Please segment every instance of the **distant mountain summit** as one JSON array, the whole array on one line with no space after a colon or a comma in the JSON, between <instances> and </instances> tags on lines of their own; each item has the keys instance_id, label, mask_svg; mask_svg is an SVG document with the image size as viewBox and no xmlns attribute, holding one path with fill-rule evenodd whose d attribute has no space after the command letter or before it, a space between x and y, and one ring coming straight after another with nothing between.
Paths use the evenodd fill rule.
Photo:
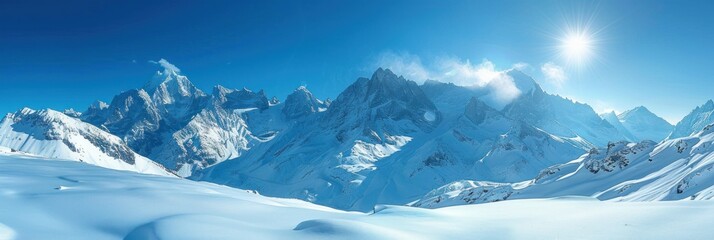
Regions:
<instances>
[{"instance_id":1,"label":"distant mountain summit","mask_svg":"<svg viewBox=\"0 0 714 240\"><path fill-rule=\"evenodd\" d=\"M319 112L326 111L331 103L329 102L324 102L314 97L310 91L304 86L300 86L291 94L287 96L282 112L288 119L292 119L299 118Z\"/></svg>"},{"instance_id":2,"label":"distant mountain summit","mask_svg":"<svg viewBox=\"0 0 714 240\"><path fill-rule=\"evenodd\" d=\"M605 113L601 114L600 115L601 118L609 123L614 127L623 135L624 139L620 139L623 140L635 142L636 142L640 139L635 136L626 128L618 117L618 115L613 111Z\"/></svg>"},{"instance_id":3,"label":"distant mountain summit","mask_svg":"<svg viewBox=\"0 0 714 240\"><path fill-rule=\"evenodd\" d=\"M573 101L559 96L546 93L536 84L530 92L526 92L522 94L502 110L504 114L510 118L523 121L547 132L551 134L572 140L578 142L585 148L605 145L614 139L621 140L626 138L614 126L600 118L600 117L589 105ZM530 85L533 79L518 71L511 71L516 82L522 82Z\"/></svg>"},{"instance_id":4,"label":"distant mountain summit","mask_svg":"<svg viewBox=\"0 0 714 240\"><path fill-rule=\"evenodd\" d=\"M630 133L636 138L635 141L649 140L656 141L660 141L666 138L673 129L673 127L670 123L653 113L643 106L640 106L624 112L618 115L617 117L621 123L625 128Z\"/></svg>"},{"instance_id":5,"label":"distant mountain summit","mask_svg":"<svg viewBox=\"0 0 714 240\"><path fill-rule=\"evenodd\" d=\"M675 125L674 129L671 133L666 139L672 139L682 137L689 136L701 130L709 124L714 123L714 101L709 100L702 105L697 107L684 117L680 122Z\"/></svg>"},{"instance_id":6,"label":"distant mountain summit","mask_svg":"<svg viewBox=\"0 0 714 240\"><path fill-rule=\"evenodd\" d=\"M225 109L255 109L264 110L269 108L271 103L270 102L263 91L254 92L246 88L240 90L236 89L229 89L219 85L214 87L212 95L213 104L221 107Z\"/></svg>"},{"instance_id":7,"label":"distant mountain summit","mask_svg":"<svg viewBox=\"0 0 714 240\"><path fill-rule=\"evenodd\" d=\"M601 114L601 118L615 127L625 138L618 140L625 140L635 142L646 140L656 141L660 141L666 138L672 130L674 126L673 126L665 120L653 113L643 106L640 106L624 112L618 115L614 111Z\"/></svg>"}]
</instances>

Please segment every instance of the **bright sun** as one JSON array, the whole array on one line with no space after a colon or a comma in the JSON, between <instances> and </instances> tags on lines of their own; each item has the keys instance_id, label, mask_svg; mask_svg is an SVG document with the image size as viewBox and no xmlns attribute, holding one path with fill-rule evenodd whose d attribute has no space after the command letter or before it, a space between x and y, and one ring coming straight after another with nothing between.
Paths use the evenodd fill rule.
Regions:
<instances>
[{"instance_id":1,"label":"bright sun","mask_svg":"<svg viewBox=\"0 0 714 240\"><path fill-rule=\"evenodd\" d=\"M591 54L592 48L592 41L590 37L587 33L581 32L569 33L565 38L561 39L561 50L563 55L571 62L578 63L582 63Z\"/></svg>"}]
</instances>

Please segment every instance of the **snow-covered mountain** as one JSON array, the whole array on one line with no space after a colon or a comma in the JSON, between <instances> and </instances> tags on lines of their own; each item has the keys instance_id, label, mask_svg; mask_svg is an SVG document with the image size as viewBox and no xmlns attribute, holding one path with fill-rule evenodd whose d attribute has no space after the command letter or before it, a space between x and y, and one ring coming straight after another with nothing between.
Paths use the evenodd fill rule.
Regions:
<instances>
[{"instance_id":1,"label":"snow-covered mountain","mask_svg":"<svg viewBox=\"0 0 714 240\"><path fill-rule=\"evenodd\" d=\"M534 84L530 91L524 91L518 98L508 105L502 111L507 117L514 119L518 119L556 136L569 139L578 142L585 148L597 146L603 146L610 141L616 140L627 139L616 128L606 121L602 119L589 105L583 103L579 103L559 96L546 93L537 85L533 79L519 71L513 70L508 73L518 82L529 82Z\"/></svg>"},{"instance_id":2,"label":"snow-covered mountain","mask_svg":"<svg viewBox=\"0 0 714 240\"><path fill-rule=\"evenodd\" d=\"M499 72L502 78L511 81L520 95L510 102L496 101L492 87L467 87L427 80L422 86L380 67L370 78L359 78L342 92L334 101L317 99L306 87L299 87L282 102L274 97L269 99L263 91L239 90L216 86L209 95L194 86L175 66L161 59L162 69L143 87L126 91L115 96L110 104L97 101L81 114L62 115L74 121L79 118L104 135L118 135L117 144L123 144L136 153L149 158L184 177L258 191L269 196L296 198L341 209L368 211L378 204L404 204L420 198L440 186L465 179L493 182L519 182L531 179L547 167L568 162L593 148L606 146L610 140L637 139L619 119L611 124L596 114L590 106L544 92L532 78L517 70ZM624 116L632 125L649 119L650 115L635 111Z\"/></svg>"},{"instance_id":3,"label":"snow-covered mountain","mask_svg":"<svg viewBox=\"0 0 714 240\"><path fill-rule=\"evenodd\" d=\"M299 118L319 112L325 111L329 106L332 102L324 102L320 100L313 96L311 92L305 87L301 86L288 96L285 102L286 103L282 110L283 114L289 119L294 119Z\"/></svg>"},{"instance_id":4,"label":"snow-covered mountain","mask_svg":"<svg viewBox=\"0 0 714 240\"><path fill-rule=\"evenodd\" d=\"M120 139L96 127L59 112L47 109L38 111L25 108L15 113L6 115L0 124L0 145L15 150L49 158L65 159L79 161L107 168L132 171L144 173L171 176L175 176L160 165L134 152Z\"/></svg>"},{"instance_id":5,"label":"snow-covered mountain","mask_svg":"<svg viewBox=\"0 0 714 240\"><path fill-rule=\"evenodd\" d=\"M217 163L224 160L238 157L245 151L249 149L253 141L261 141L261 137L251 135L242 116L244 112L254 110L262 111L272 106L262 91L256 93L247 89L239 90L228 89L217 85L210 96L193 85L186 76L181 75L178 68L162 59L159 62L163 68L142 88L129 90L117 95L109 105L99 102L92 105L81 115L81 119L122 138L135 151L154 160L186 177L191 175L194 171Z\"/></svg>"},{"instance_id":6,"label":"snow-covered mountain","mask_svg":"<svg viewBox=\"0 0 714 240\"><path fill-rule=\"evenodd\" d=\"M658 142L666 138L672 131L674 126L673 126L665 120L653 113L643 106L640 106L624 112L617 116L621 123L628 131L637 138L634 141L650 140Z\"/></svg>"},{"instance_id":7,"label":"snow-covered mountain","mask_svg":"<svg viewBox=\"0 0 714 240\"><path fill-rule=\"evenodd\" d=\"M132 150L157 162L182 176L260 191L272 196L299 198L343 209L367 210L380 203L403 204L449 182L473 178L486 181L521 181L531 178L543 168L575 158L602 140L617 136L618 130L599 119L589 106L543 92L534 80L521 72L512 70L500 73L515 85L522 95L509 104L494 100L490 88L466 87L432 81L419 85L384 69L379 69L369 78L360 78L342 92L335 101L319 101L306 87L299 87L281 103L276 98L268 99L263 91L237 90L216 86L210 95L195 87L179 69L165 60L160 60L162 69L143 87L126 91L115 96L110 104L97 101L83 113L74 116L120 138ZM577 114L564 117L564 112Z\"/></svg>"},{"instance_id":8,"label":"snow-covered mountain","mask_svg":"<svg viewBox=\"0 0 714 240\"><path fill-rule=\"evenodd\" d=\"M421 86L383 69L378 69L371 78L360 78L339 95L325 112L313 111L315 107L303 107L310 115L301 120L291 121L293 127L286 127L272 140L256 146L238 159L223 162L201 172L193 178L249 189L254 189L271 196L293 197L343 209L367 210L379 203L403 204L437 187L455 180L473 177L486 180L521 181L532 177L545 167L564 162L583 154L591 144L579 138L566 138L551 134L521 120L509 117L478 98L486 95L483 90L463 87L443 83L429 82ZM550 99L543 102L558 101L567 106L580 106L576 103L542 92L532 79L519 77L524 92L546 95ZM313 102L307 94L300 94L300 98L288 97L284 105L289 106L298 99L301 104ZM247 116L258 117L260 113L252 113Z\"/></svg>"},{"instance_id":9,"label":"snow-covered mountain","mask_svg":"<svg viewBox=\"0 0 714 240\"><path fill-rule=\"evenodd\" d=\"M660 141L666 138L672 131L674 127L665 120L653 113L643 106L640 106L626 111L618 115L614 111L601 114L601 118L615 127L625 138L623 139L613 139L613 141L624 140L633 142L637 142L645 140Z\"/></svg>"},{"instance_id":10,"label":"snow-covered mountain","mask_svg":"<svg viewBox=\"0 0 714 240\"><path fill-rule=\"evenodd\" d=\"M312 100L311 94L303 88L296 90L285 102L280 117L288 118L287 127L280 130L275 139L257 146L238 159L224 162L208 169L198 179L263 191L269 195L295 197L342 208L350 208L355 201L359 200L363 190L357 190L375 169L381 172L380 162L399 151L416 136L431 133L441 120L440 114L433 104L424 94L416 83L398 77L389 71L380 69L370 79L362 78L349 87L324 111L319 110L320 101ZM248 113L247 118L260 118L260 115L271 115L269 110L265 114L255 113ZM374 204L364 208L371 208Z\"/></svg>"},{"instance_id":11,"label":"snow-covered mountain","mask_svg":"<svg viewBox=\"0 0 714 240\"><path fill-rule=\"evenodd\" d=\"M624 137L624 139L619 139L633 142L637 142L638 138L635 136L626 128L618 117L618 115L613 111L609 112L600 114L601 118L609 123L619 131Z\"/></svg>"},{"instance_id":12,"label":"snow-covered mountain","mask_svg":"<svg viewBox=\"0 0 714 240\"><path fill-rule=\"evenodd\" d=\"M714 125L708 125L692 136L667 140L660 143L646 140L639 143L617 142L608 144L607 148L594 148L576 160L544 169L538 176L531 180L515 183L501 183L477 181L457 181L441 187L427 194L412 205L423 207L437 207L517 199L554 197L575 195L594 197L603 200L628 201L693 200L714 199Z\"/></svg>"},{"instance_id":13,"label":"snow-covered mountain","mask_svg":"<svg viewBox=\"0 0 714 240\"><path fill-rule=\"evenodd\" d=\"M697 107L684 117L680 122L675 125L674 129L671 133L666 139L671 139L683 137L688 136L699 131L706 126L710 124L714 123L714 101L708 100L705 104Z\"/></svg>"}]
</instances>

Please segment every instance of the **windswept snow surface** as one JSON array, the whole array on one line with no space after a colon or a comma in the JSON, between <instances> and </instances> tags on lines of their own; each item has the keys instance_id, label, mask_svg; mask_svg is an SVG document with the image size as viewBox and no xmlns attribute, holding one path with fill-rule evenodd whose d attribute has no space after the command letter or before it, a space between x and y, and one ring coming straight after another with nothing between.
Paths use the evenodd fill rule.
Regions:
<instances>
[{"instance_id":1,"label":"windswept snow surface","mask_svg":"<svg viewBox=\"0 0 714 240\"><path fill-rule=\"evenodd\" d=\"M369 213L347 212L332 209L297 200L264 197L251 192L203 182L196 182L175 178L112 170L75 162L45 159L17 153L9 153L9 149L3 147L0 151L0 228L0 239L234 239L707 239L711 236L707 225L714 220L714 201L642 202L602 202L588 198L570 198L508 201L504 202L433 209L390 206L379 206Z\"/></svg>"},{"instance_id":2,"label":"windswept snow surface","mask_svg":"<svg viewBox=\"0 0 714 240\"><path fill-rule=\"evenodd\" d=\"M531 180L517 183L498 183L466 180L454 182L433 190L418 201L414 202L413 206L432 208L456 205L490 202L514 199L522 199L555 197L573 195L594 197L602 200L625 201L699 200L709 200L714 198L714 125L709 125L692 136L664 141L658 144L652 141L643 141L639 143L618 142L608 144L607 148L595 149L575 160L544 169L538 176Z\"/></svg>"}]
</instances>

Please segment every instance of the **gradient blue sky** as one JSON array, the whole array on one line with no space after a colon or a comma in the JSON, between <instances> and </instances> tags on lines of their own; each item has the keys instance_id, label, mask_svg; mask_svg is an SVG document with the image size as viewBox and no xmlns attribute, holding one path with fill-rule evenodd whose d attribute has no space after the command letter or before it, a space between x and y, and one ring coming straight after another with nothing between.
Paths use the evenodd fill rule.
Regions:
<instances>
[{"instance_id":1,"label":"gradient blue sky","mask_svg":"<svg viewBox=\"0 0 714 240\"><path fill-rule=\"evenodd\" d=\"M22 107L63 109L71 107L82 111L95 99L107 101L121 91L142 86L159 67L148 61L164 58L177 66L198 86L208 92L217 84L235 88L265 89L266 93L282 99L296 87L304 84L320 98L333 97L360 76L369 76L378 64L393 60L417 62L431 71L443 71L437 67L444 59L478 68L486 58L498 70L505 70L518 63L528 63L524 71L535 77L547 91L591 104L598 112L610 109L622 111L642 104L671 122L676 122L693 108L713 97L714 57L714 5L708 2L652 1L525 1L252 1L32 1L0 2L0 112L12 112ZM575 66L558 56L557 47L566 27L589 21L591 32L598 32L593 56L585 63ZM562 68L568 79L556 84L543 74L541 67L548 62Z\"/></svg>"}]
</instances>

